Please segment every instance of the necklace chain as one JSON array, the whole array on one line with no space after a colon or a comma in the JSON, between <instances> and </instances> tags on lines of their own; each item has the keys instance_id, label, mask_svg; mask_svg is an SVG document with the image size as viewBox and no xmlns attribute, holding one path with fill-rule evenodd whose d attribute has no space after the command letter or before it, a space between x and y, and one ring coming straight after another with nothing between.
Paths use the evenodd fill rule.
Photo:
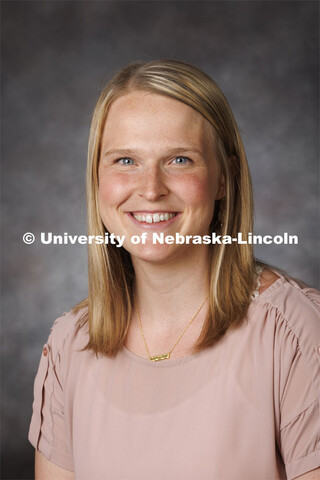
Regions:
<instances>
[{"instance_id":1,"label":"necklace chain","mask_svg":"<svg viewBox=\"0 0 320 480\"><path fill-rule=\"evenodd\" d=\"M169 359L171 354L175 347L182 337L187 329L193 321L197 316L205 303L207 299L207 296L198 309L196 313L189 322L171 349L168 353L151 356L149 351L145 337L143 332L141 320L137 304L135 303L136 310L139 322L141 332L146 348L148 355L149 361L159 361ZM260 281L261 273L263 269L261 267L257 267L256 272L257 277L256 282L256 289L253 293L251 298L253 299L260 294L258 291L261 285Z\"/></svg>"},{"instance_id":2,"label":"necklace chain","mask_svg":"<svg viewBox=\"0 0 320 480\"><path fill-rule=\"evenodd\" d=\"M150 361L159 361L167 359L171 358L170 357L170 355L175 347L182 337L187 329L193 321L197 316L205 303L207 299L207 296L198 309L196 313L193 317L189 322L175 343L171 349L168 353L152 356L150 354L145 337L143 332L141 320L137 304L135 301L136 310L139 321L140 328L142 335L146 348L148 355Z\"/></svg>"}]
</instances>

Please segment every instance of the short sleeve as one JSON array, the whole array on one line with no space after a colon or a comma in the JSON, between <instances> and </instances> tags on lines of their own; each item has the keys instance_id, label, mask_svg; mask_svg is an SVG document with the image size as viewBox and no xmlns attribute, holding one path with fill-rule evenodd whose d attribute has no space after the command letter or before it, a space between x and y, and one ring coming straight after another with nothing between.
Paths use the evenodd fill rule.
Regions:
<instances>
[{"instance_id":1,"label":"short sleeve","mask_svg":"<svg viewBox=\"0 0 320 480\"><path fill-rule=\"evenodd\" d=\"M34 394L33 411L29 431L29 440L36 450L40 451L47 459L61 467L68 470L73 471L73 464L71 452L69 451L67 439L67 431L64 410L64 399L63 376L62 372L60 343L57 339L57 330L58 330L55 323L47 342L44 346L34 384Z\"/></svg>"},{"instance_id":2,"label":"short sleeve","mask_svg":"<svg viewBox=\"0 0 320 480\"><path fill-rule=\"evenodd\" d=\"M285 312L278 313L278 323L275 336L275 389L278 414L278 436L277 441L285 466L288 480L320 467L320 313L319 308L314 300L319 301L319 295L311 299L300 291L294 302L288 294Z\"/></svg>"}]
</instances>

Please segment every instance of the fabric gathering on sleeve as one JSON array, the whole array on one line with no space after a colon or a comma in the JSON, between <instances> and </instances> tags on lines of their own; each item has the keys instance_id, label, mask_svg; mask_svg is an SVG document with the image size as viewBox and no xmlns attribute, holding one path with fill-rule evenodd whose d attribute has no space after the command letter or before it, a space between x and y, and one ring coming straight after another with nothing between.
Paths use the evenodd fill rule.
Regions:
<instances>
[{"instance_id":1,"label":"fabric gathering on sleeve","mask_svg":"<svg viewBox=\"0 0 320 480\"><path fill-rule=\"evenodd\" d=\"M67 440L67 429L64 408L64 398L63 367L62 365L64 333L67 317L65 315L55 321L47 342L43 348L38 370L35 378L34 387L34 394L33 411L29 431L29 440L36 450L40 451L48 460L65 469L73 471L73 460Z\"/></svg>"},{"instance_id":2,"label":"fabric gathering on sleeve","mask_svg":"<svg viewBox=\"0 0 320 480\"><path fill-rule=\"evenodd\" d=\"M269 311L276 315L274 349L274 379L275 413L278 426L276 439L285 467L288 480L292 479L302 474L320 467L320 310L319 306L320 302L319 293L312 289L304 289L293 283L283 285L281 301L277 300L268 305Z\"/></svg>"}]
</instances>

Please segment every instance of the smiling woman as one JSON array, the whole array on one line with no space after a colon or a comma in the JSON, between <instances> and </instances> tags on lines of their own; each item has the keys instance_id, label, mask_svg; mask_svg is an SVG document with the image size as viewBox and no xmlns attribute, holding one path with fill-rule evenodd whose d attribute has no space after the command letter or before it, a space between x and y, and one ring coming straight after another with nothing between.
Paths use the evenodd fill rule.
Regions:
<instances>
[{"instance_id":1,"label":"smiling woman","mask_svg":"<svg viewBox=\"0 0 320 480\"><path fill-rule=\"evenodd\" d=\"M107 230L126 237L125 248L131 254L131 258L147 259L155 262L169 260L173 264L183 258L186 263L186 249L176 245L158 246L153 243L151 234L145 244L134 245L129 241L133 235L140 235L145 231L151 232L160 230L169 235L178 232L182 235L204 235L209 232L214 212L214 203L225 195L224 180L218 167L214 129L206 119L192 108L174 99L157 94L140 91L133 91L115 100L108 111L103 133L99 169L99 209L102 220ZM199 255L199 248L188 248L188 261L192 264Z\"/></svg>"},{"instance_id":2,"label":"smiling woman","mask_svg":"<svg viewBox=\"0 0 320 480\"><path fill-rule=\"evenodd\" d=\"M130 64L115 75L102 92L93 116L89 142L87 180L88 235L124 238L123 245L89 243L89 297L56 321L44 349L35 383L35 396L29 439L36 449L36 478L118 479L230 479L293 479L304 473L306 478L319 478L320 455L319 448L320 352L318 292L254 259L251 244L218 244L171 241L153 242L153 234L173 239L223 235L247 237L252 231L253 207L250 175L239 131L227 101L215 82L195 67L177 61L156 61Z\"/></svg>"}]
</instances>

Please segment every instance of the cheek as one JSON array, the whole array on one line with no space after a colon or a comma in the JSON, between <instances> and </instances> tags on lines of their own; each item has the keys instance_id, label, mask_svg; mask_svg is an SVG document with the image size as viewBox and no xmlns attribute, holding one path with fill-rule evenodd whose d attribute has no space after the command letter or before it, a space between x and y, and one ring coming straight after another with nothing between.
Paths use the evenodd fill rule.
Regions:
<instances>
[{"instance_id":1,"label":"cheek","mask_svg":"<svg viewBox=\"0 0 320 480\"><path fill-rule=\"evenodd\" d=\"M98 191L99 207L101 209L105 209L112 206L119 204L125 198L125 194L128 188L128 183L123 180L125 179L118 179L114 178L114 175L101 175L99 178L99 187Z\"/></svg>"},{"instance_id":2,"label":"cheek","mask_svg":"<svg viewBox=\"0 0 320 480\"><path fill-rule=\"evenodd\" d=\"M216 186L211 182L207 175L190 174L184 178L178 183L177 188L191 206L203 208L209 208L213 207L216 191Z\"/></svg>"}]
</instances>

